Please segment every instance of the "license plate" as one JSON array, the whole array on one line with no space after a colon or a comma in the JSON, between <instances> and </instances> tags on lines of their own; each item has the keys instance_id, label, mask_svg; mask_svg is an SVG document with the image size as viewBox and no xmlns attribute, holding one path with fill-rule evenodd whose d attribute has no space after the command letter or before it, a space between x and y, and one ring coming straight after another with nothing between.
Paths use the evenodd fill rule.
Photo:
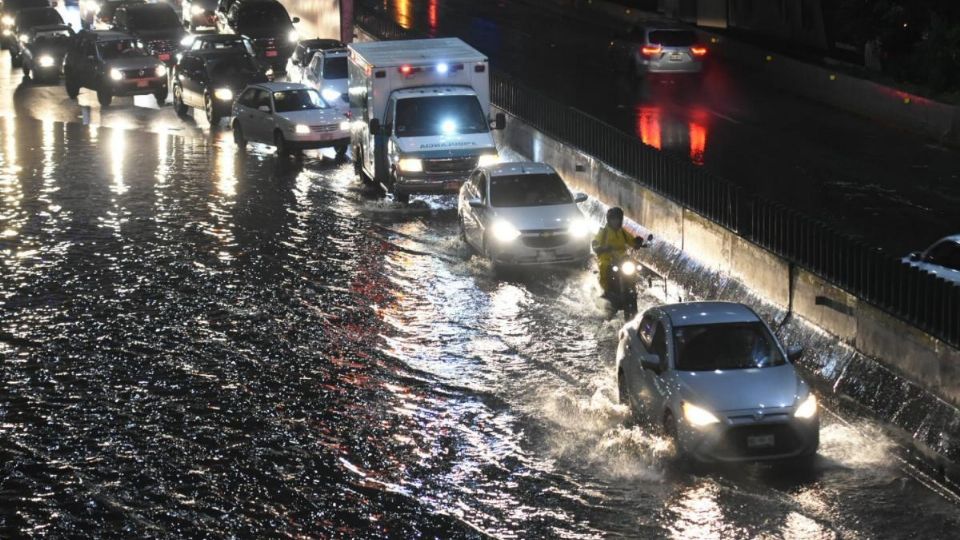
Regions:
<instances>
[{"instance_id":1,"label":"license plate","mask_svg":"<svg viewBox=\"0 0 960 540\"><path fill-rule=\"evenodd\" d=\"M269 50L265 52L265 56L268 57L275 57L278 55L278 51L274 50Z\"/></svg>"},{"instance_id":2,"label":"license plate","mask_svg":"<svg viewBox=\"0 0 960 540\"><path fill-rule=\"evenodd\" d=\"M158 59L165 62L170 60L171 57L170 54L164 53L158 55Z\"/></svg>"},{"instance_id":3,"label":"license plate","mask_svg":"<svg viewBox=\"0 0 960 540\"><path fill-rule=\"evenodd\" d=\"M681 54L679 53L675 53L671 54L670 59L672 61L681 61L683 58Z\"/></svg>"},{"instance_id":4,"label":"license plate","mask_svg":"<svg viewBox=\"0 0 960 540\"><path fill-rule=\"evenodd\" d=\"M444 184L444 189L447 191L457 191L460 189L461 185L459 182L453 181L449 181Z\"/></svg>"},{"instance_id":5,"label":"license plate","mask_svg":"<svg viewBox=\"0 0 960 540\"><path fill-rule=\"evenodd\" d=\"M137 87L140 88L144 88L149 86L149 81L143 80L139 80L141 81L137 81Z\"/></svg>"},{"instance_id":6,"label":"license plate","mask_svg":"<svg viewBox=\"0 0 960 540\"><path fill-rule=\"evenodd\" d=\"M775 435L759 435L757 436L747 436L747 444L748 448L767 448L775 446Z\"/></svg>"}]
</instances>

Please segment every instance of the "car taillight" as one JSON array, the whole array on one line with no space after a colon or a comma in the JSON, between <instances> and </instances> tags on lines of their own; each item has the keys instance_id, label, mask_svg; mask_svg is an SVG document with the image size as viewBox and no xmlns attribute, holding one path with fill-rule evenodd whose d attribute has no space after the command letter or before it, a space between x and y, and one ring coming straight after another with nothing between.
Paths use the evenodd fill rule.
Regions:
<instances>
[{"instance_id":1,"label":"car taillight","mask_svg":"<svg viewBox=\"0 0 960 540\"><path fill-rule=\"evenodd\" d=\"M691 49L692 54L697 57L702 57L706 55L707 53L707 48L702 46L692 46Z\"/></svg>"},{"instance_id":2,"label":"car taillight","mask_svg":"<svg viewBox=\"0 0 960 540\"><path fill-rule=\"evenodd\" d=\"M658 55L662 52L662 47L658 45L652 46L645 46L647 45L641 47L641 52L644 56L648 57L652 57Z\"/></svg>"}]
</instances>

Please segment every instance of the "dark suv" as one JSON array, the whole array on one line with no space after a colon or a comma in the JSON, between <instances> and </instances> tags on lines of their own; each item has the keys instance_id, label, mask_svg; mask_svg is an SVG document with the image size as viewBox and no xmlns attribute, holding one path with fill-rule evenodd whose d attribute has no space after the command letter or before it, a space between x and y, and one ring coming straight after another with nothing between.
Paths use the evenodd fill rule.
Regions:
<instances>
[{"instance_id":1,"label":"dark suv","mask_svg":"<svg viewBox=\"0 0 960 540\"><path fill-rule=\"evenodd\" d=\"M218 124L222 117L230 115L234 98L249 84L268 81L267 76L256 61L255 57L249 54L242 48L225 48L219 49L191 50L183 53L174 69L173 84L173 102L176 113L185 117L191 108L202 108L211 126Z\"/></svg>"},{"instance_id":2,"label":"dark suv","mask_svg":"<svg viewBox=\"0 0 960 540\"><path fill-rule=\"evenodd\" d=\"M18 38L14 30L16 16L21 10L29 8L47 7L51 7L49 0L3 0L0 9L0 43L3 49L10 48Z\"/></svg>"},{"instance_id":3,"label":"dark suv","mask_svg":"<svg viewBox=\"0 0 960 540\"><path fill-rule=\"evenodd\" d=\"M144 53L133 36L111 31L81 31L74 42L74 47L68 52L64 61L64 78L67 94L72 100L78 96L80 88L88 88L97 91L98 100L102 106L109 106L114 96L154 95L159 106L166 101L168 92L166 67L157 59Z\"/></svg>"},{"instance_id":4,"label":"dark suv","mask_svg":"<svg viewBox=\"0 0 960 540\"><path fill-rule=\"evenodd\" d=\"M255 50L262 61L271 65L276 73L286 73L286 65L297 44L299 37L293 25L299 22L298 16L291 19L285 8L275 0L234 0L227 11L218 13L218 27L222 33L234 33L248 37L253 41Z\"/></svg>"},{"instance_id":5,"label":"dark suv","mask_svg":"<svg viewBox=\"0 0 960 540\"><path fill-rule=\"evenodd\" d=\"M16 15L13 28L13 32L17 39L12 42L10 46L11 61L12 67L21 67L23 46L28 37L27 35L30 29L37 26L58 25L65 24L62 18L57 10L51 7L39 7L37 8L28 8L20 10Z\"/></svg>"},{"instance_id":6,"label":"dark suv","mask_svg":"<svg viewBox=\"0 0 960 540\"><path fill-rule=\"evenodd\" d=\"M175 62L175 55L182 39L186 36L186 32L181 25L180 19L170 4L163 3L153 4L133 4L121 5L115 12L113 18L113 29L130 35L138 39L143 45L147 52L171 67Z\"/></svg>"}]
</instances>

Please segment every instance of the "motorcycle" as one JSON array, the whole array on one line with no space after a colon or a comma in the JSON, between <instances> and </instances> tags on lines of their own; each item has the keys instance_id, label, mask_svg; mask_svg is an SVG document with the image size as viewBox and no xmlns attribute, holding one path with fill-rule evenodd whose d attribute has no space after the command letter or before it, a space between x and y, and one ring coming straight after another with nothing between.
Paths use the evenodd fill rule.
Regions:
<instances>
[{"instance_id":1,"label":"motorcycle","mask_svg":"<svg viewBox=\"0 0 960 540\"><path fill-rule=\"evenodd\" d=\"M615 261L611 269L604 297L607 302L607 310L611 319L618 311L623 311L625 321L629 321L636 316L638 311L637 300L638 295L637 288L641 266L635 258L631 257L629 252ZM653 239L653 234L645 238L636 238L634 248L646 248Z\"/></svg>"}]
</instances>

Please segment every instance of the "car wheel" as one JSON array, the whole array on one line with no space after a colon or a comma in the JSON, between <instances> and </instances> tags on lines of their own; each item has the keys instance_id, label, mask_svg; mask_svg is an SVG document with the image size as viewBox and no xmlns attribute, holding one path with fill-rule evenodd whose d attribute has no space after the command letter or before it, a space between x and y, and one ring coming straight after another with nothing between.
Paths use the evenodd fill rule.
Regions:
<instances>
[{"instance_id":1,"label":"car wheel","mask_svg":"<svg viewBox=\"0 0 960 540\"><path fill-rule=\"evenodd\" d=\"M159 91L154 94L158 107L162 107L165 105L168 95L168 90L169 89L165 88Z\"/></svg>"},{"instance_id":2,"label":"car wheel","mask_svg":"<svg viewBox=\"0 0 960 540\"><path fill-rule=\"evenodd\" d=\"M206 94L204 98L204 106L206 117L211 127L217 126L221 120L221 116L214 106L214 102L210 95Z\"/></svg>"},{"instance_id":3,"label":"car wheel","mask_svg":"<svg viewBox=\"0 0 960 540\"><path fill-rule=\"evenodd\" d=\"M629 396L624 378L623 371L618 370L617 376L618 396L618 402L622 405L626 405L632 409L632 407L629 401Z\"/></svg>"},{"instance_id":4,"label":"car wheel","mask_svg":"<svg viewBox=\"0 0 960 540\"><path fill-rule=\"evenodd\" d=\"M99 102L102 107L108 107L112 102L113 97L112 92L108 89L99 89L97 92L97 97Z\"/></svg>"},{"instance_id":5,"label":"car wheel","mask_svg":"<svg viewBox=\"0 0 960 540\"><path fill-rule=\"evenodd\" d=\"M346 155L348 147L347 143L334 146L337 158L342 158Z\"/></svg>"},{"instance_id":6,"label":"car wheel","mask_svg":"<svg viewBox=\"0 0 960 540\"><path fill-rule=\"evenodd\" d=\"M178 116L182 118L186 117L189 111L188 108L183 101L182 89L179 85L175 85L173 91L173 107L175 112Z\"/></svg>"},{"instance_id":7,"label":"car wheel","mask_svg":"<svg viewBox=\"0 0 960 540\"><path fill-rule=\"evenodd\" d=\"M233 127L233 135L234 141L237 146L241 151L246 149L247 142L244 137L241 125L239 121L235 121Z\"/></svg>"},{"instance_id":8,"label":"car wheel","mask_svg":"<svg viewBox=\"0 0 960 540\"><path fill-rule=\"evenodd\" d=\"M276 148L276 152L278 157L285 157L291 155L285 138L281 132L277 131L274 136L274 144Z\"/></svg>"}]
</instances>

